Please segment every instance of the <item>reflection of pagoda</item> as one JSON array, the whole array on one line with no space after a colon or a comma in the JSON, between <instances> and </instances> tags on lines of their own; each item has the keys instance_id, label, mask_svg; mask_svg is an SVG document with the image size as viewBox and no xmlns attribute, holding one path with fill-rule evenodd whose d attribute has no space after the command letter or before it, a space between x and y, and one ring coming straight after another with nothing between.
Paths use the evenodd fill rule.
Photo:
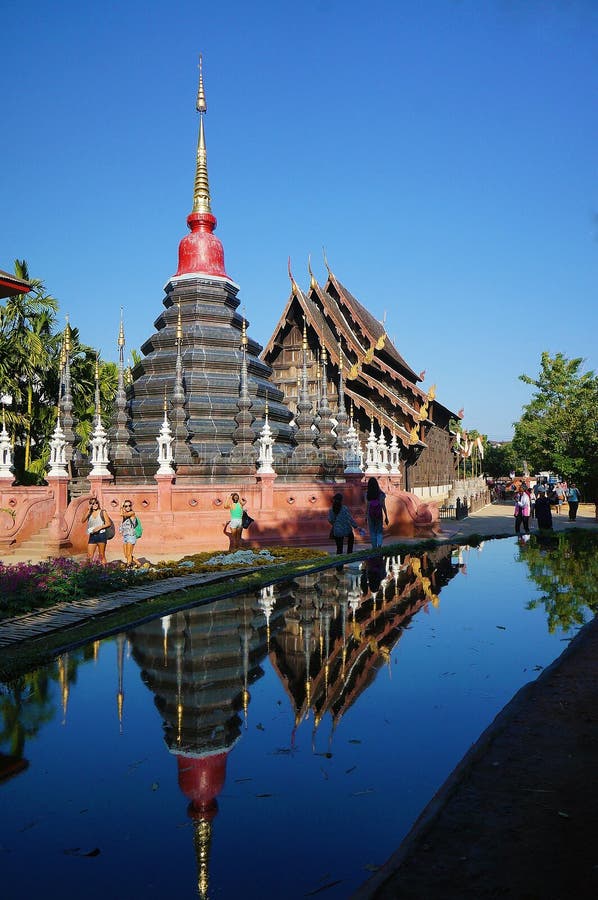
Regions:
<instances>
[{"instance_id":1,"label":"reflection of pagoda","mask_svg":"<svg viewBox=\"0 0 598 900\"><path fill-rule=\"evenodd\" d=\"M166 743L177 759L179 787L189 801L188 813L194 822L194 839L198 868L198 889L201 897L207 897L209 853L213 820L218 811L217 799L225 783L228 754L241 735L242 717L248 714L249 686L263 675L260 663L266 653L268 633L281 627L285 601L279 597L275 610L253 594L220 600L150 622L130 633L133 655L142 670L142 678L154 695L156 706L162 716Z\"/></svg>"},{"instance_id":2,"label":"reflection of pagoda","mask_svg":"<svg viewBox=\"0 0 598 900\"><path fill-rule=\"evenodd\" d=\"M381 565L382 571L374 591L367 581L367 570L360 576L351 571L340 573L331 568L318 576L304 576L295 583L295 607L286 616L285 629L273 637L271 659L293 703L297 725L312 713L317 727L326 711L330 713L334 727L362 693L372 684L380 668L389 663L391 653L414 615L429 604L437 605L440 589L457 572L451 563L450 548L442 547L420 557L379 557L367 562L369 566Z\"/></svg>"}]
</instances>

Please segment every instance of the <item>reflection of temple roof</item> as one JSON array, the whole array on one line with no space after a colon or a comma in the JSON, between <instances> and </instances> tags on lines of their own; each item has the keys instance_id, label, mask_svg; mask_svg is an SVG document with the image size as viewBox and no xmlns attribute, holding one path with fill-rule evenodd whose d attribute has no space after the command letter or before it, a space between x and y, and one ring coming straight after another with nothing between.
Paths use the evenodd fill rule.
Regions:
<instances>
[{"instance_id":1,"label":"reflection of temple roof","mask_svg":"<svg viewBox=\"0 0 598 900\"><path fill-rule=\"evenodd\" d=\"M353 616L348 609L348 587L343 575L330 582L328 590L321 580L312 584L295 583L296 607L286 615L286 631L277 633L272 645L271 661L292 701L297 724L312 711L316 725L327 711L336 723L373 682L380 668L388 663L391 654L413 616L430 603L437 604L440 589L456 573L451 564L450 549L443 547L421 557L406 556L396 573L389 569L378 591L361 599ZM323 629L317 610L318 605L327 610L330 616Z\"/></svg>"}]
</instances>

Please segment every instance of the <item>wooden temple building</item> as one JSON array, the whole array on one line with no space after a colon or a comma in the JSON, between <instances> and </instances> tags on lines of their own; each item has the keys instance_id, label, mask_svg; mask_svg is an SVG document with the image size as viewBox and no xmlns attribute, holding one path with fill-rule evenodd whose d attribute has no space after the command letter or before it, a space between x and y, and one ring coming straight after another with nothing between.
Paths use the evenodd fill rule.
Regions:
<instances>
[{"instance_id":1,"label":"wooden temple building","mask_svg":"<svg viewBox=\"0 0 598 900\"><path fill-rule=\"evenodd\" d=\"M408 534L434 527L439 515L434 500L448 495L456 469L450 429L451 412L436 400L434 387L425 393L418 376L395 347L384 328L331 272L322 286L311 276L307 294L299 288L289 268L292 292L266 349L249 336L247 320L239 314L238 286L228 275L211 205L204 120L207 109L201 64L197 100L199 123L192 210L187 219L189 233L179 242L177 271L168 279L154 334L142 345L143 356L127 384L124 361L125 333L120 319L118 385L110 429L104 427L97 388L95 425L88 455L76 446L70 366L70 329L65 329L58 418L52 439L48 485L37 487L13 486L10 439L4 427L0 435L0 509L9 510L10 521L0 510L0 553L46 529L49 549L83 550L88 540L79 509L93 493L117 518L124 498L132 499L143 520L145 553L176 546L179 551L228 548L226 497L238 489L256 521L250 533L254 543L324 543L328 534L327 514L333 494L341 490L346 504L363 520L365 481L376 476L387 496L391 535Z\"/></svg>"}]
</instances>

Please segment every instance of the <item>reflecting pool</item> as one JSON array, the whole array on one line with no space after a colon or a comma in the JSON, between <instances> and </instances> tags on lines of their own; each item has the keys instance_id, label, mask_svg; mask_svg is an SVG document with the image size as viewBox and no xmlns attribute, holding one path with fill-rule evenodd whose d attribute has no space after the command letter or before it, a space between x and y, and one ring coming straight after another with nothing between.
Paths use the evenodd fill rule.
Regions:
<instances>
[{"instance_id":1,"label":"reflecting pool","mask_svg":"<svg viewBox=\"0 0 598 900\"><path fill-rule=\"evenodd\" d=\"M584 557L562 537L553 549L509 539L488 542L475 549L442 546L422 556L389 557L322 572L164 617L123 634L61 655L54 664L0 688L0 856L3 897L147 898L348 897L397 847L419 813L469 747L515 692L557 656L596 604L596 544L585 543Z\"/></svg>"}]
</instances>

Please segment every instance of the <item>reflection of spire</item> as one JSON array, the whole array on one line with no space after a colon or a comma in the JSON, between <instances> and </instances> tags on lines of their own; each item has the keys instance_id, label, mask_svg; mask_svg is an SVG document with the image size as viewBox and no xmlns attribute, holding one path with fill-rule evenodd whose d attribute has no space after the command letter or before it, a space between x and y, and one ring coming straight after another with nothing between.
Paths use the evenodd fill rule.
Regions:
<instances>
[{"instance_id":1,"label":"reflection of spire","mask_svg":"<svg viewBox=\"0 0 598 900\"><path fill-rule=\"evenodd\" d=\"M170 626L171 620L171 616L166 614L161 620L163 635L163 655L164 665L167 666L168 662L168 634Z\"/></svg>"},{"instance_id":2,"label":"reflection of spire","mask_svg":"<svg viewBox=\"0 0 598 900\"><path fill-rule=\"evenodd\" d=\"M70 691L68 679L68 667L69 657L68 652L59 656L57 661L58 667L58 671L59 683L61 691L61 701L63 716L62 724L65 725L67 713L69 696Z\"/></svg>"},{"instance_id":3,"label":"reflection of spire","mask_svg":"<svg viewBox=\"0 0 598 900\"><path fill-rule=\"evenodd\" d=\"M124 634L120 633L116 638L118 677L117 708L120 734L123 730L123 717L124 695L124 655L125 639Z\"/></svg>"},{"instance_id":4,"label":"reflection of spire","mask_svg":"<svg viewBox=\"0 0 598 900\"><path fill-rule=\"evenodd\" d=\"M211 845L212 829L211 821L201 818L194 823L194 845L197 865L198 883L198 891L199 897L203 900L207 900L208 896L209 880L209 861Z\"/></svg>"}]
</instances>

